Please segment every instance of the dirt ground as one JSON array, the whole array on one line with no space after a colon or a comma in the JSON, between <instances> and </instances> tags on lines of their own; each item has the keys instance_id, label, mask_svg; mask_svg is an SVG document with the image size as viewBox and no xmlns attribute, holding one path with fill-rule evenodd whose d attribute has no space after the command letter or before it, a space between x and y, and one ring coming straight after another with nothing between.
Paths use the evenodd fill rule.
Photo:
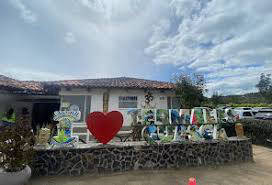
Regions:
<instances>
[{"instance_id":1,"label":"dirt ground","mask_svg":"<svg viewBox=\"0 0 272 185\"><path fill-rule=\"evenodd\" d=\"M132 171L124 173L101 175L86 175L78 177L43 177L35 178L30 181L29 185L187 185L189 177L196 177L197 181L197 185L272 185L272 149L259 146L254 146L254 160L255 162L214 167L187 168L176 170L145 171Z\"/></svg>"}]
</instances>

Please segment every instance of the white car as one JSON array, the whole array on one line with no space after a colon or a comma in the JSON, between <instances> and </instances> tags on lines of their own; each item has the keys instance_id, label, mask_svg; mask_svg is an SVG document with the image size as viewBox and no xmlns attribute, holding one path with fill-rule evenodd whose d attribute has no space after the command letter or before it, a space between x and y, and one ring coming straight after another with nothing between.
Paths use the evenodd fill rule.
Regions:
<instances>
[{"instance_id":1,"label":"white car","mask_svg":"<svg viewBox=\"0 0 272 185\"><path fill-rule=\"evenodd\" d=\"M268 107L255 107L251 109L253 110L252 111L254 115L255 117L257 113L262 110L271 109Z\"/></svg>"},{"instance_id":2,"label":"white car","mask_svg":"<svg viewBox=\"0 0 272 185\"><path fill-rule=\"evenodd\" d=\"M250 107L238 107L234 109L237 110L248 110L252 111L252 108Z\"/></svg>"},{"instance_id":3,"label":"white car","mask_svg":"<svg viewBox=\"0 0 272 185\"><path fill-rule=\"evenodd\" d=\"M233 109L234 114L236 117L236 119L253 119L255 118L254 115L251 110L239 110L235 109L234 111Z\"/></svg>"},{"instance_id":4,"label":"white car","mask_svg":"<svg viewBox=\"0 0 272 185\"><path fill-rule=\"evenodd\" d=\"M260 109L256 115L255 114L255 119L271 120L272 120L272 109L261 109L261 111Z\"/></svg>"}]
</instances>

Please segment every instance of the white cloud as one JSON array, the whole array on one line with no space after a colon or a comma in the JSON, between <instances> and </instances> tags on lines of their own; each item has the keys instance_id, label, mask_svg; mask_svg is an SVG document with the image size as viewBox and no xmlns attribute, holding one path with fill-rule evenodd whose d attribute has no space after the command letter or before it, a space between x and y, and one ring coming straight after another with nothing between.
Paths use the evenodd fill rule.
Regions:
<instances>
[{"instance_id":1,"label":"white cloud","mask_svg":"<svg viewBox=\"0 0 272 185\"><path fill-rule=\"evenodd\" d=\"M207 77L210 82L209 86L216 88L224 88L224 94L235 93L242 93L256 90L254 87L261 72L271 72L271 67L264 66L272 62L271 48L272 44L272 21L272 12L268 10L272 9L272 1L268 0L255 1L241 0L237 1L221 0L204 1L202 0L173 0L169 5L175 13L175 17L179 17L181 20L174 35L158 34L157 30L163 30L158 33L167 33L171 30L171 25L159 22L150 40L150 44L144 51L149 55L154 57L153 61L158 64L165 63L188 67L193 71L207 73ZM152 38L155 37L156 41Z\"/></svg>"},{"instance_id":2,"label":"white cloud","mask_svg":"<svg viewBox=\"0 0 272 185\"><path fill-rule=\"evenodd\" d=\"M37 20L37 15L30 10L23 2L22 0L10 0L10 2L14 7L15 8L19 10L20 11L20 15L23 20L28 23L35 23Z\"/></svg>"},{"instance_id":3,"label":"white cloud","mask_svg":"<svg viewBox=\"0 0 272 185\"><path fill-rule=\"evenodd\" d=\"M0 43L0 47L6 52L3 60L11 65L5 68L14 73L11 68L23 65L32 70L40 69L51 73L68 74L74 77L88 78L122 76L128 76L146 78L156 78L149 72L156 67L144 53L144 48L148 42L148 39L151 32L151 25L153 24L165 14L164 9L167 5L166 1L149 0L130 0L126 1L118 0L75 0L67 2L67 0L50 1L37 1L33 0L31 3L25 4L34 11L39 13L39 19L42 24L39 24L39 29L27 28L21 28L20 35L15 28L11 30L16 37L12 41L12 45L7 39L6 44ZM25 74L22 78L35 79L41 79L30 73L24 73L23 68L21 72ZM77 42L79 42L71 47L65 47L65 43L71 44ZM14 49L13 45L15 45L17 52L13 54ZM31 30L28 33L21 30ZM23 47L20 46L16 43L22 43ZM11 46L6 47L7 43ZM5 33L11 35L11 33Z\"/></svg>"},{"instance_id":4,"label":"white cloud","mask_svg":"<svg viewBox=\"0 0 272 185\"><path fill-rule=\"evenodd\" d=\"M67 75L59 73L59 74L44 71L40 70L33 71L26 68L19 67L17 68L5 69L1 69L0 72L0 74L16 79L25 80L45 81L53 81L57 79L57 80L61 80L74 79L75 77L71 75Z\"/></svg>"},{"instance_id":5,"label":"white cloud","mask_svg":"<svg viewBox=\"0 0 272 185\"><path fill-rule=\"evenodd\" d=\"M77 41L73 33L71 32L67 32L65 35L64 39L67 44L72 44L76 42Z\"/></svg>"},{"instance_id":6,"label":"white cloud","mask_svg":"<svg viewBox=\"0 0 272 185\"><path fill-rule=\"evenodd\" d=\"M120 76L137 76L149 78L162 77L166 80L171 72L166 70L173 70L173 66L182 71L205 73L211 90L221 89L225 94L249 92L256 90L254 87L261 72L270 72L272 68L272 36L272 11L272 0L251 1L245 0L151 0L75 0L67 2L67 0L45 1L9 0L20 13L22 18L29 23L37 22L37 15L33 12L39 12L39 19L41 23L39 28L26 33L14 27L10 28L11 24L5 27L10 36L12 31L14 36L11 41L6 39L0 43L1 51L5 51L2 59L11 65L5 68L14 73L13 68L24 63L27 67L34 69L42 65L42 69L51 73L68 74L74 77L86 78ZM22 70L23 78L41 79L43 77ZM62 47L64 42L70 44L80 41L80 44L75 44L71 47ZM164 72L158 75L155 69L159 69ZM63 77L51 75L58 80ZM49 78L50 74L46 73L44 79ZM78 67L70 67L76 63ZM24 47L19 46L22 42Z\"/></svg>"}]
</instances>

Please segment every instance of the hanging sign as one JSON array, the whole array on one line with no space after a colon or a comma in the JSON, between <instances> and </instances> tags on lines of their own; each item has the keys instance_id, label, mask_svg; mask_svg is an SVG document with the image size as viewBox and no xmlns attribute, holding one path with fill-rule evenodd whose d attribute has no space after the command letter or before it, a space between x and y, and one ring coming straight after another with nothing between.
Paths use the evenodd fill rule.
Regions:
<instances>
[{"instance_id":1,"label":"hanging sign","mask_svg":"<svg viewBox=\"0 0 272 185\"><path fill-rule=\"evenodd\" d=\"M80 120L81 116L81 112L79 111L55 111L54 114L54 118L53 116L54 121L68 120L72 122L72 121L76 121Z\"/></svg>"}]
</instances>

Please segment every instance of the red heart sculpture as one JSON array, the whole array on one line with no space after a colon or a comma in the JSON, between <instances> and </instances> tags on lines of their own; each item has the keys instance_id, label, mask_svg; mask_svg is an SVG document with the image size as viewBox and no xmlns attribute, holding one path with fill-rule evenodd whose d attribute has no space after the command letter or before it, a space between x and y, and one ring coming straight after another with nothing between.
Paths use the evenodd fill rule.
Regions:
<instances>
[{"instance_id":1,"label":"red heart sculpture","mask_svg":"<svg viewBox=\"0 0 272 185\"><path fill-rule=\"evenodd\" d=\"M123 124L123 117L121 113L117 111L113 111L105 114L101 112L93 112L88 115L87 120L87 127L91 133L97 140L103 144L107 144L110 140L111 141L121 128Z\"/></svg>"}]
</instances>

